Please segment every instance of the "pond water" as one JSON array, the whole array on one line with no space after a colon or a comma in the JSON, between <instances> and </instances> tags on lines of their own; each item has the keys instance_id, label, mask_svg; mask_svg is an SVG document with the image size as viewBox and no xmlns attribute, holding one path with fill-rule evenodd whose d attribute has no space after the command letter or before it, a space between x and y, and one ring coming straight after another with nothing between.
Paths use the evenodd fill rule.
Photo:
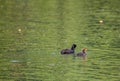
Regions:
<instances>
[{"instance_id":1,"label":"pond water","mask_svg":"<svg viewBox=\"0 0 120 81\"><path fill-rule=\"evenodd\" d=\"M119 0L73 0L27 0L0 0L0 58L0 81L120 81L120 32L120 9ZM60 53L61 49L70 48L73 43L77 44L76 53L80 52L82 48L87 48L87 54L88 60L83 62L82 58L77 57L73 57L73 55L61 55Z\"/></svg>"}]
</instances>

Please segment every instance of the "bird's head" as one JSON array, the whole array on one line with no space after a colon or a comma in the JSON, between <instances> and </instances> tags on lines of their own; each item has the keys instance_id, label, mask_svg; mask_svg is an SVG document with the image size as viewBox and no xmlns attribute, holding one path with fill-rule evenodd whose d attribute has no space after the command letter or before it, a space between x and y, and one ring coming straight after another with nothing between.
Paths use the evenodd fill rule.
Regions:
<instances>
[{"instance_id":1,"label":"bird's head","mask_svg":"<svg viewBox=\"0 0 120 81\"><path fill-rule=\"evenodd\" d=\"M87 48L83 48L82 51L83 52L85 53L87 50Z\"/></svg>"}]
</instances>

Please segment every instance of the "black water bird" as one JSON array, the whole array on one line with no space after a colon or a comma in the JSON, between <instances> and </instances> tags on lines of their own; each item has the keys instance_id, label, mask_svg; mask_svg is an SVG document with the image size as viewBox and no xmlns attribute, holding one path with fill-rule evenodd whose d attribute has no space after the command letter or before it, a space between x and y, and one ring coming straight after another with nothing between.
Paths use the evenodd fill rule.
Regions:
<instances>
[{"instance_id":1,"label":"black water bird","mask_svg":"<svg viewBox=\"0 0 120 81\"><path fill-rule=\"evenodd\" d=\"M63 49L61 52L61 54L74 54L76 46L78 45L75 44L74 43L70 49Z\"/></svg>"}]
</instances>

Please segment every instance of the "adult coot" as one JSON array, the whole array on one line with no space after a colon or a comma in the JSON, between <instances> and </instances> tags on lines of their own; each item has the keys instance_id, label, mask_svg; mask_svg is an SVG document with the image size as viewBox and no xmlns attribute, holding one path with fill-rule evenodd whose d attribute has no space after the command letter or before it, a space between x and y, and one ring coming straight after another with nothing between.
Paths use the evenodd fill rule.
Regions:
<instances>
[{"instance_id":1,"label":"adult coot","mask_svg":"<svg viewBox=\"0 0 120 81\"><path fill-rule=\"evenodd\" d=\"M70 49L63 49L61 52L61 54L74 54L75 49L77 45L75 44L74 43Z\"/></svg>"}]
</instances>

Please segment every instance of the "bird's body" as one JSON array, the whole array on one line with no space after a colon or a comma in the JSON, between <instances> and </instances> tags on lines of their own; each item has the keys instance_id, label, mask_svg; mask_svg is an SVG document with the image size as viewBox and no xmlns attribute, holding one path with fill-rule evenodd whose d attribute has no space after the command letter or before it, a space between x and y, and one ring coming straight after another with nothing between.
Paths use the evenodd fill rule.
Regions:
<instances>
[{"instance_id":1,"label":"bird's body","mask_svg":"<svg viewBox=\"0 0 120 81\"><path fill-rule=\"evenodd\" d=\"M75 50L76 46L76 44L73 44L71 48L72 49L63 49L61 52L61 54L73 54Z\"/></svg>"},{"instance_id":2,"label":"bird's body","mask_svg":"<svg viewBox=\"0 0 120 81\"><path fill-rule=\"evenodd\" d=\"M61 54L70 54L74 53L74 50L68 49L63 49L61 52Z\"/></svg>"},{"instance_id":3,"label":"bird's body","mask_svg":"<svg viewBox=\"0 0 120 81\"><path fill-rule=\"evenodd\" d=\"M86 53L80 52L81 53L77 53L77 56L84 57L82 56L86 56Z\"/></svg>"}]
</instances>

